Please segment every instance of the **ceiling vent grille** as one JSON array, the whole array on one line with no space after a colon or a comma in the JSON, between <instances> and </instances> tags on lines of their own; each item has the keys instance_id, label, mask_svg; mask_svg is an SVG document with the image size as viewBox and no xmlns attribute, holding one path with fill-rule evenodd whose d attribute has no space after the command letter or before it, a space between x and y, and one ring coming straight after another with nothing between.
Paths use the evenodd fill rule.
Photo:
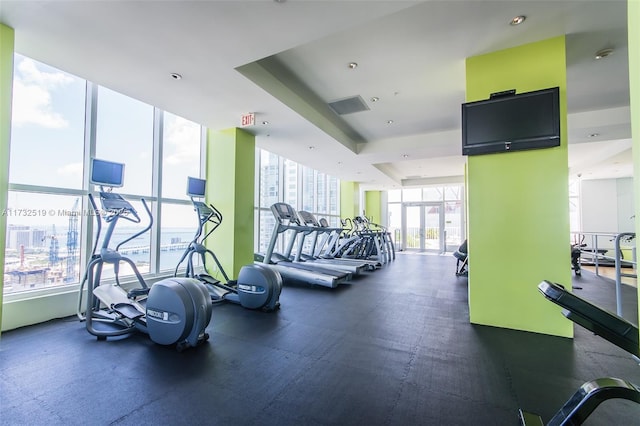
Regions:
<instances>
[{"instance_id":1,"label":"ceiling vent grille","mask_svg":"<svg viewBox=\"0 0 640 426\"><path fill-rule=\"evenodd\" d=\"M370 109L365 103L360 95L334 101L328 103L329 107L338 115L344 115L359 112L366 111Z\"/></svg>"}]
</instances>

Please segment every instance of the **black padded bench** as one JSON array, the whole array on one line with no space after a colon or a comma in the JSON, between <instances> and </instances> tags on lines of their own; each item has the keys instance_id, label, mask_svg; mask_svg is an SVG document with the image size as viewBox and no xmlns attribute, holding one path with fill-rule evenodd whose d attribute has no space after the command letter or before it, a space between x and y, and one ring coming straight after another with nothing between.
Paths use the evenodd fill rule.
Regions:
<instances>
[{"instance_id":1,"label":"black padded bench","mask_svg":"<svg viewBox=\"0 0 640 426\"><path fill-rule=\"evenodd\" d=\"M597 306L565 290L560 284L544 281L538 285L539 290L545 297L563 308L562 315L637 357L640 355L640 347L637 327L624 319ZM601 378L584 383L552 418L546 425L581 425L593 411L604 401L615 398L626 399L640 404L640 388L632 383L618 378ZM528 426L545 424L540 416L520 409L519 414L520 424Z\"/></svg>"}]
</instances>

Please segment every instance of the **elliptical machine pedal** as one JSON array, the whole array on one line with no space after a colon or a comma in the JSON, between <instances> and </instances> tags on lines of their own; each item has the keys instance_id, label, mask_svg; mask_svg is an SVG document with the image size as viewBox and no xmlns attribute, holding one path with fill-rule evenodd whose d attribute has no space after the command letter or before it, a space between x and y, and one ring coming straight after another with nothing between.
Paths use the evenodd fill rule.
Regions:
<instances>
[{"instance_id":1,"label":"elliptical machine pedal","mask_svg":"<svg viewBox=\"0 0 640 426\"><path fill-rule=\"evenodd\" d=\"M214 304L227 301L238 304L245 308L259 310L266 312L276 311L280 307L279 298L282 288L282 277L277 271L260 265L252 264L243 266L239 272L238 280L230 280L214 252L205 246L205 241L222 222L223 218L221 213L213 205L197 200L205 197L206 180L188 176L187 183L187 194L191 199L198 218L198 228L193 239L189 244L175 268L174 276L178 276L178 270L181 264L186 261L186 268L185 277L196 279L205 285ZM207 255L213 260L215 267L222 276L221 280L214 278L207 266ZM204 273L196 273L193 259L195 255L199 258L204 269ZM204 235L205 225L209 225L209 231Z\"/></svg>"},{"instance_id":2,"label":"elliptical machine pedal","mask_svg":"<svg viewBox=\"0 0 640 426\"><path fill-rule=\"evenodd\" d=\"M119 247L145 233L151 229L153 222L152 214L145 200L141 200L149 219L149 224L141 231L120 242L114 249L108 246L119 219L124 219L134 223L140 223L141 219L132 205L118 194L111 192L111 188L123 185L124 165L92 158L91 169L91 183L99 186L102 210L99 210L92 194L87 195L97 219L97 233L88 265L80 285L77 314L80 320L85 322L87 331L99 340L105 340L109 337L128 335L138 331L148 334L151 340L161 345L174 345L178 351L205 343L209 337L205 330L211 320L212 308L206 287L198 280L187 278L169 278L148 286L133 261L118 252ZM130 266L140 287L127 291L120 285L119 273L121 262ZM104 265L112 265L115 283L101 283L101 277ZM108 226L100 250L96 250L104 221ZM83 306L84 288L86 284L86 302Z\"/></svg>"}]
</instances>

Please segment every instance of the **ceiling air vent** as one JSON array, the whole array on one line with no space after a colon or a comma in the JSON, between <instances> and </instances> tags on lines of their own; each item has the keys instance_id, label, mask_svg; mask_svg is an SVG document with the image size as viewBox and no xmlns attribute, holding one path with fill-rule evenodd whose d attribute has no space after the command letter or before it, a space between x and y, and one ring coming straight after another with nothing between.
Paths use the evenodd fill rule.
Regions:
<instances>
[{"instance_id":1,"label":"ceiling air vent","mask_svg":"<svg viewBox=\"0 0 640 426\"><path fill-rule=\"evenodd\" d=\"M334 101L328 103L329 107L336 113L339 115L344 115L364 111L369 110L369 108L365 103L359 94L358 96L355 96Z\"/></svg>"}]
</instances>

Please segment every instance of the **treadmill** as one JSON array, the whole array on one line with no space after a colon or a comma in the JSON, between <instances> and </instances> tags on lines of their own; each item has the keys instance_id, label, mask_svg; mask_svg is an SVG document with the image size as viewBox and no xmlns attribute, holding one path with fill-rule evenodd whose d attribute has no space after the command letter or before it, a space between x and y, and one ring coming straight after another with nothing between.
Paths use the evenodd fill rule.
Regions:
<instances>
[{"instance_id":1,"label":"treadmill","mask_svg":"<svg viewBox=\"0 0 640 426\"><path fill-rule=\"evenodd\" d=\"M630 353L636 358L640 356L640 349L638 327L624 319L597 306L567 291L562 285L548 281L543 281L538 286L539 291L549 300L564 308L562 312L564 316ZM575 425L582 424L593 411L603 402L610 399L619 398L626 399L640 404L640 389L637 385L622 379L607 377L585 382L571 397L546 425ZM520 409L519 414L520 424L528 426L545 424L540 416Z\"/></svg>"},{"instance_id":2,"label":"treadmill","mask_svg":"<svg viewBox=\"0 0 640 426\"><path fill-rule=\"evenodd\" d=\"M256 260L276 270L286 279L294 279L314 285L319 285L335 289L339 284L349 281L353 277L351 273L326 266L320 267L319 265L305 264L305 262L294 262L290 257L292 249L297 237L300 233L312 231L312 229L301 225L297 214L293 207L285 203L275 203L270 207L276 222L267 251L262 255L256 255ZM290 239L283 255L274 252L279 235L290 234Z\"/></svg>"},{"instance_id":3,"label":"treadmill","mask_svg":"<svg viewBox=\"0 0 640 426\"><path fill-rule=\"evenodd\" d=\"M315 255L319 234L327 234L331 232L330 228L321 227L315 216L311 213L307 211L298 211L299 217L303 226L311 228L310 230L302 233L298 240L298 246L294 261L300 261L311 262L323 265L327 265L333 268L349 271L355 275L359 275L364 269L369 269L369 265L362 261L355 259L325 258ZM304 254L304 244L308 236L313 236L310 245L311 249L309 254Z\"/></svg>"}]
</instances>

